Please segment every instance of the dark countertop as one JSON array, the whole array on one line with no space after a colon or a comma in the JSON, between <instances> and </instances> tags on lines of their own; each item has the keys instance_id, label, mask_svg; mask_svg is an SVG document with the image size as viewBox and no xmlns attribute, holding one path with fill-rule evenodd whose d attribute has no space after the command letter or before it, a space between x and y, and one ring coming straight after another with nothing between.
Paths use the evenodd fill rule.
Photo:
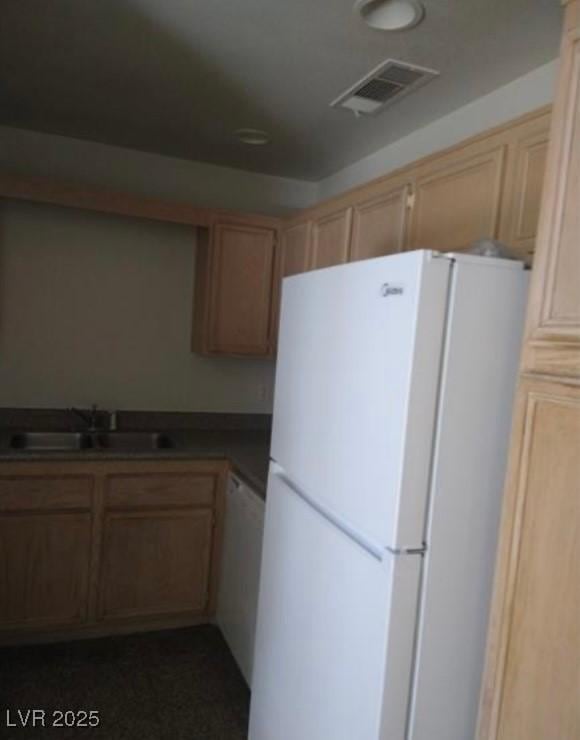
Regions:
<instances>
[{"instance_id":1,"label":"dark countertop","mask_svg":"<svg viewBox=\"0 0 580 740\"><path fill-rule=\"evenodd\" d=\"M107 460L120 459L151 460L208 459L212 458L229 459L235 471L261 496L265 496L269 458L270 432L266 430L244 429L183 429L177 430L163 429L163 433L168 435L175 445L171 448L145 452L121 451L94 449L69 452L44 452L17 450L10 447L11 430L3 430L0 434L0 461L60 461Z\"/></svg>"}]
</instances>

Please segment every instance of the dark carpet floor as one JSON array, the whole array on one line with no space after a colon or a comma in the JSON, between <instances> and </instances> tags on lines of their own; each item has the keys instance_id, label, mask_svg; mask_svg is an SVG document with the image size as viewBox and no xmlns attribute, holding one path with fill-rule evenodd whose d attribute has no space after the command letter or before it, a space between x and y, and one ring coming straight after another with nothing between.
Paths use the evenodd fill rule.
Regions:
<instances>
[{"instance_id":1,"label":"dark carpet floor","mask_svg":"<svg viewBox=\"0 0 580 740\"><path fill-rule=\"evenodd\" d=\"M0 648L0 739L5 740L48 740L53 738L87 740L247 740L249 691L219 631L210 625L186 629L49 645ZM60 716L52 714L56 710L78 712L63 719L78 722L86 718L78 710L97 710L100 722L98 727L48 727ZM22 728L18 709L25 709L45 709L46 727ZM20 726L7 726L8 719Z\"/></svg>"}]
</instances>

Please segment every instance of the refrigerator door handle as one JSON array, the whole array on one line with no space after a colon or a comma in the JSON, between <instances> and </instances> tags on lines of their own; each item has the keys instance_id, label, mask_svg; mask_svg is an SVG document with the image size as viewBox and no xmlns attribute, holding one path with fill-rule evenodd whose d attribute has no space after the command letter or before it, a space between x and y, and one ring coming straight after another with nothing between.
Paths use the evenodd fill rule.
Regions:
<instances>
[{"instance_id":1,"label":"refrigerator door handle","mask_svg":"<svg viewBox=\"0 0 580 740\"><path fill-rule=\"evenodd\" d=\"M386 550L393 555L424 555L428 549L425 543L420 547L410 548L406 547L400 548L392 548L387 546Z\"/></svg>"},{"instance_id":2,"label":"refrigerator door handle","mask_svg":"<svg viewBox=\"0 0 580 740\"><path fill-rule=\"evenodd\" d=\"M346 522L311 497L300 488L294 481L289 478L281 467L273 461L271 467L271 472L284 482L287 487L310 507L373 557L380 562L385 558L385 549L373 542L357 531Z\"/></svg>"}]
</instances>

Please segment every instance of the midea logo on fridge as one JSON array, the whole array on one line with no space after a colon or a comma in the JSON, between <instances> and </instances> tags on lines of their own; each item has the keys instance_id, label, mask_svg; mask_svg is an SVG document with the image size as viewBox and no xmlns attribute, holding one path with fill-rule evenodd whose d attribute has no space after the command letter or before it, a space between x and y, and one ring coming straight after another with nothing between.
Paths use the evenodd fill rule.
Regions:
<instances>
[{"instance_id":1,"label":"midea logo on fridge","mask_svg":"<svg viewBox=\"0 0 580 740\"><path fill-rule=\"evenodd\" d=\"M402 295L404 291L404 286L400 284L388 283L384 283L381 287L381 296L385 297L397 295Z\"/></svg>"}]
</instances>

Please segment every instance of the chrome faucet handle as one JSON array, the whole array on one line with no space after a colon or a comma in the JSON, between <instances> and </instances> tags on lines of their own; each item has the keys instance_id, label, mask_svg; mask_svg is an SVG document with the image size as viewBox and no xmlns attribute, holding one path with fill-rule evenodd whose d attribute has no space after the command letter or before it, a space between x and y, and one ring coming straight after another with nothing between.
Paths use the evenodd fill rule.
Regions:
<instances>
[{"instance_id":1,"label":"chrome faucet handle","mask_svg":"<svg viewBox=\"0 0 580 740\"><path fill-rule=\"evenodd\" d=\"M109 431L112 432L117 431L117 422L118 424L117 416L117 412L118 411L114 410L109 412Z\"/></svg>"},{"instance_id":2,"label":"chrome faucet handle","mask_svg":"<svg viewBox=\"0 0 580 740\"><path fill-rule=\"evenodd\" d=\"M98 419L98 404L92 404L89 414L74 407L71 407L70 411L79 417L87 426L87 432L94 432L98 431L98 427L97 423Z\"/></svg>"}]
</instances>

